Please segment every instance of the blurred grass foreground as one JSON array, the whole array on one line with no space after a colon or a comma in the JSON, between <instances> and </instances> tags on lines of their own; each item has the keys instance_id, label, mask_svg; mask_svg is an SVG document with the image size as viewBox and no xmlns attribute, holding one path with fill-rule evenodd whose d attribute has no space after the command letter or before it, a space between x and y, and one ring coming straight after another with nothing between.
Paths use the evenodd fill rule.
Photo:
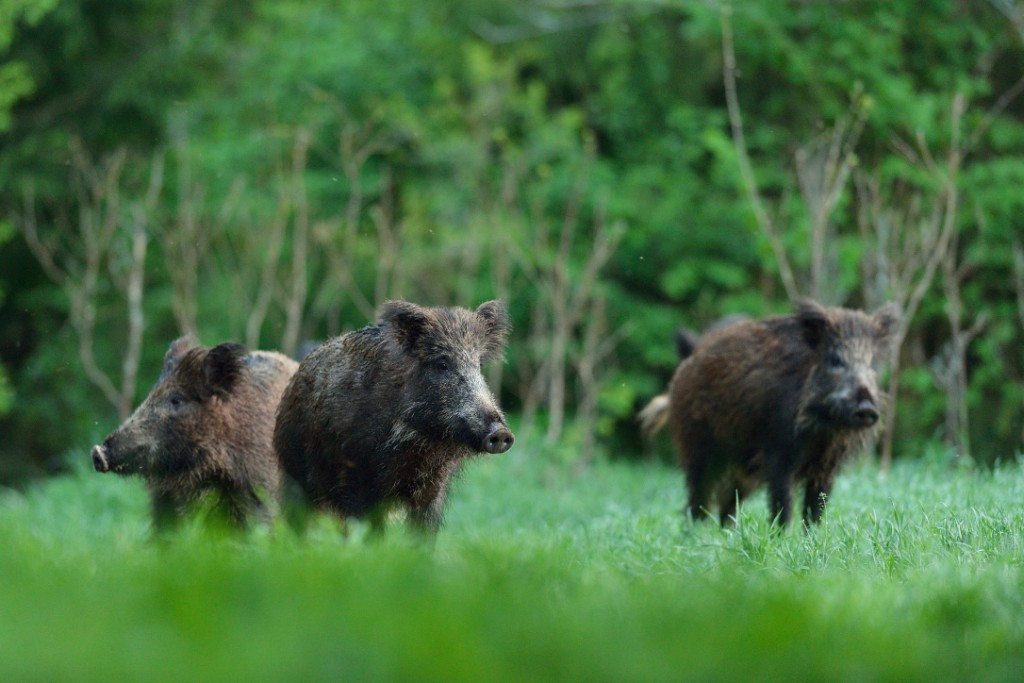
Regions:
<instances>
[{"instance_id":1,"label":"blurred grass foreground","mask_svg":"<svg viewBox=\"0 0 1024 683\"><path fill-rule=\"evenodd\" d=\"M397 521L383 540L371 541L357 524L344 539L330 520L322 520L301 540L284 526L237 536L212 534L198 518L159 543L151 538L142 482L99 477L84 470L0 497L0 674L4 680L643 680L1011 680L1024 670L1024 512L1024 470L1016 463L991 471L951 470L931 458L899 463L887 476L865 461L840 477L824 523L812 530L770 531L763 493L742 508L734 528L684 522L681 517L682 477L669 468L603 463L580 475L561 465L539 465L534 453L524 450L470 464L449 501L449 515L433 550L411 540Z\"/></svg>"}]
</instances>

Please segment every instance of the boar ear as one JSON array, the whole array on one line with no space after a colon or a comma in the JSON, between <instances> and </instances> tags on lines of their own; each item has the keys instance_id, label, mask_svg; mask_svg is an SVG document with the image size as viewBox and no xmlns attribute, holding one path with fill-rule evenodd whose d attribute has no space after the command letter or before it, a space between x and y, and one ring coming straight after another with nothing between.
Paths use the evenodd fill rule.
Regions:
<instances>
[{"instance_id":1,"label":"boar ear","mask_svg":"<svg viewBox=\"0 0 1024 683\"><path fill-rule=\"evenodd\" d=\"M797 319L801 325L805 341L811 348L815 348L831 333L832 325L828 317L826 309L816 302L809 299L802 299L797 302L795 313Z\"/></svg>"},{"instance_id":2,"label":"boar ear","mask_svg":"<svg viewBox=\"0 0 1024 683\"><path fill-rule=\"evenodd\" d=\"M389 324L401 344L407 351L412 352L416 347L422 334L426 327L428 322L425 310L421 307L410 302L392 300L385 302L379 319L381 323Z\"/></svg>"},{"instance_id":3,"label":"boar ear","mask_svg":"<svg viewBox=\"0 0 1024 683\"><path fill-rule=\"evenodd\" d=\"M484 334L481 362L486 363L496 361L502 358L505 347L506 339L511 329L511 325L505 302L498 300L492 300L482 304L476 309L475 314L481 321Z\"/></svg>"},{"instance_id":4,"label":"boar ear","mask_svg":"<svg viewBox=\"0 0 1024 683\"><path fill-rule=\"evenodd\" d=\"M679 359L684 360L692 355L700 339L698 333L686 328L680 327L675 330L674 337L675 345Z\"/></svg>"},{"instance_id":5,"label":"boar ear","mask_svg":"<svg viewBox=\"0 0 1024 683\"><path fill-rule=\"evenodd\" d=\"M899 324L901 315L898 306L891 302L878 309L873 315L875 330L875 337L876 343L879 347L888 351L891 347L894 335Z\"/></svg>"},{"instance_id":6,"label":"boar ear","mask_svg":"<svg viewBox=\"0 0 1024 683\"><path fill-rule=\"evenodd\" d=\"M223 398L230 394L240 378L243 371L243 359L248 350L241 344L228 342L220 344L210 349L203 360L203 369L206 395L217 395Z\"/></svg>"},{"instance_id":7,"label":"boar ear","mask_svg":"<svg viewBox=\"0 0 1024 683\"><path fill-rule=\"evenodd\" d=\"M163 366L160 374L157 380L156 384L160 384L165 378L171 374L180 361L188 351L198 345L196 340L190 334L179 338L172 342L165 355Z\"/></svg>"}]
</instances>

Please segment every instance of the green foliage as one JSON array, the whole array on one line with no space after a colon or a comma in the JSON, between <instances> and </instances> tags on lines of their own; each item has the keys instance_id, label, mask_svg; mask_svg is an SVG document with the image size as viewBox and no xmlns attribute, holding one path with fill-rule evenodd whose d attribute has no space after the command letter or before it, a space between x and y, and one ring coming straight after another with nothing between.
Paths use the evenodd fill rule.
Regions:
<instances>
[{"instance_id":1,"label":"green foliage","mask_svg":"<svg viewBox=\"0 0 1024 683\"><path fill-rule=\"evenodd\" d=\"M6 414L10 409L13 398L13 392L6 372L3 365L0 363L0 416ZM9 223L0 221L0 247L12 237L13 231ZM0 303L2 303L4 298L4 291L0 287Z\"/></svg>"},{"instance_id":2,"label":"green foliage","mask_svg":"<svg viewBox=\"0 0 1024 683\"><path fill-rule=\"evenodd\" d=\"M35 85L28 67L25 63L5 58L0 63L0 134L7 130L11 123L11 110L18 101L31 93ZM0 0L0 55L5 55L12 41L15 28L20 23L24 25L31 25L40 21L56 4L56 0ZM13 400L13 390L4 366L0 363L0 417L10 411ZM0 218L0 248L13 237L13 231L10 222ZM0 305L5 297L3 284L0 281Z\"/></svg>"},{"instance_id":3,"label":"green foliage","mask_svg":"<svg viewBox=\"0 0 1024 683\"><path fill-rule=\"evenodd\" d=\"M27 67L22 63L0 64L0 131L7 129L10 125L10 117L8 113L15 102L31 92L33 84Z\"/></svg>"},{"instance_id":4,"label":"green foliage","mask_svg":"<svg viewBox=\"0 0 1024 683\"><path fill-rule=\"evenodd\" d=\"M18 101L33 91L35 84L28 65L23 62L5 59L0 65L0 134L9 129L11 122L10 110ZM30 26L39 22L56 5L56 0L3 0L0 4L0 55L6 53L13 39L15 28L20 24Z\"/></svg>"},{"instance_id":5,"label":"green foliage","mask_svg":"<svg viewBox=\"0 0 1024 683\"><path fill-rule=\"evenodd\" d=\"M545 312L573 296L554 287L563 274L571 287L584 281L593 247L612 227L622 232L565 344L567 405L571 412L592 389L577 373L588 324L596 318L602 344L596 418L588 426L608 453L642 453L632 417L636 407L664 388L676 362L671 338L678 325L699 330L730 313L770 314L789 308L780 265L747 197L723 92L721 3L539 3L445 2L248 3L134 0L113 3L0 2L0 45L9 58L0 74L0 155L0 218L19 228L29 195L42 233L72 235L84 200L69 188L73 139L99 164L122 149L129 153L118 223L126 231L147 188L153 156L164 161L163 182L151 212L145 293L145 351L135 398L147 387L167 343L181 331L179 274L197 272L195 324L207 344L229 337L268 347L323 337L363 325L384 296L469 305L494 296L508 297L515 326L500 390L507 407L530 408L534 380L558 345ZM826 280L820 294L836 304L871 307L894 295L900 279L867 267L881 247L861 229L865 181L876 179L892 216L928 215L945 179L941 158L953 140L953 95L964 98L956 251L963 273L964 329L983 313L989 321L968 351L968 404L975 455L987 461L1021 449L1024 362L1014 250L1020 247L1024 130L1021 98L1003 98L1017 83L1024 44L992 3L734 3L729 15L738 67L737 92L753 174L802 294L810 292L814 214L797 172L797 153L822 151L842 125L862 125L851 147L851 173L827 219ZM41 462L109 427L117 417L83 378L65 297L41 272L22 238L0 245L1 349L17 399L4 423L0 460ZM944 405L932 375L951 334L940 273L927 291L906 343L904 393L897 407L897 452L912 452L943 429ZM117 375L124 349L125 302L116 277L104 277L97 306L96 364ZM197 243L204 260L184 266L180 242ZM261 320L252 320L265 282L276 283ZM74 384L56 391L49 373ZM280 228L279 253L269 248Z\"/></svg>"},{"instance_id":6,"label":"green foliage","mask_svg":"<svg viewBox=\"0 0 1024 683\"><path fill-rule=\"evenodd\" d=\"M988 473L947 467L939 451L918 463L899 463L888 477L866 464L841 475L826 520L813 530L770 531L763 496L742 507L735 527L684 523L680 517L681 481L673 469L603 464L580 475L521 445L507 455L472 462L450 498L448 520L432 550L404 536L397 521L384 540L370 541L359 524L345 540L331 524L317 524L302 541L282 527L241 537L219 536L192 524L159 543L150 538L142 483L76 469L75 473L0 499L0 572L0 666L11 678L98 680L129 677L160 681L197 677L239 680L370 678L452 680L679 680L751 680L769 675L790 680L1007 680L1020 670L1024 648L1024 578L1019 561L1024 544L1018 501L1024 492L1024 471L1015 463Z\"/></svg>"}]
</instances>

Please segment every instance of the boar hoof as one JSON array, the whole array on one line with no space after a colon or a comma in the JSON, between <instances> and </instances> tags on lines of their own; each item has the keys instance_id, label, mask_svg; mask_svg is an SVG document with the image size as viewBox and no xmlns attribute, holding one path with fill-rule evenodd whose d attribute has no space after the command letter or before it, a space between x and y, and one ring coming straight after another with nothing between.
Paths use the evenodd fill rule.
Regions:
<instances>
[{"instance_id":1,"label":"boar hoof","mask_svg":"<svg viewBox=\"0 0 1024 683\"><path fill-rule=\"evenodd\" d=\"M514 436L508 428L502 425L495 425L484 439L483 450L488 453L493 454L498 454L507 452L512 446L514 442Z\"/></svg>"},{"instance_id":2,"label":"boar hoof","mask_svg":"<svg viewBox=\"0 0 1024 683\"><path fill-rule=\"evenodd\" d=\"M95 445L91 451L91 455L94 468L98 472L108 472L110 469L105 450L102 445Z\"/></svg>"}]
</instances>

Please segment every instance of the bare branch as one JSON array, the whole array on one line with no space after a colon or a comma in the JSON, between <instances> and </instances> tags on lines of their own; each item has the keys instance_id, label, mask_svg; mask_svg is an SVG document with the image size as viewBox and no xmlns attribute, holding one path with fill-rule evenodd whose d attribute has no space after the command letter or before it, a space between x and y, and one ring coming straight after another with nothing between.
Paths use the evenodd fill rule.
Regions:
<instances>
[{"instance_id":1,"label":"bare branch","mask_svg":"<svg viewBox=\"0 0 1024 683\"><path fill-rule=\"evenodd\" d=\"M858 103L859 95L855 95L852 112L849 116L842 117L825 137L811 142L797 151L795 158L798 183L810 216L811 268L810 295L820 301L836 301L840 299L837 279L831 275L835 272L835 263L828 262L828 248L833 238L832 215L842 196L856 161L855 147L865 124L864 108ZM827 292L827 285L832 285Z\"/></svg>"},{"instance_id":2,"label":"bare branch","mask_svg":"<svg viewBox=\"0 0 1024 683\"><path fill-rule=\"evenodd\" d=\"M887 469L891 461L894 418L899 392L900 350L913 319L939 268L947 258L956 233L959 202L958 176L963 154L960 125L966 106L966 99L958 93L953 99L950 109L950 140L943 164L939 166L919 136L919 148L908 155L908 159L915 160L928 171L941 177L940 188L931 202L927 215L921 215L922 190L913 191L906 197L899 183L894 184L886 201L880 180L858 179L859 204L858 222L862 235L873 235L876 248L869 253L875 264L873 273L886 277L885 286L866 291L867 299L880 303L877 297L887 292L902 306L903 314L894 336L889 387L892 413L882 437L882 467ZM892 206L897 201L903 205Z\"/></svg>"},{"instance_id":3,"label":"bare branch","mask_svg":"<svg viewBox=\"0 0 1024 683\"><path fill-rule=\"evenodd\" d=\"M148 238L145 226L146 219L143 208L136 207L136 218L132 233L131 264L126 290L128 321L127 343L121 367L122 373L119 413L126 416L131 411L141 357L143 334L145 323L143 305L145 265Z\"/></svg>"},{"instance_id":4,"label":"bare branch","mask_svg":"<svg viewBox=\"0 0 1024 683\"><path fill-rule=\"evenodd\" d=\"M954 97L951 109L951 139L946 161L944 183L942 193L943 202L941 211L942 219L940 232L933 248L929 254L922 273L908 300L900 336L901 341L909 325L909 320L915 313L930 286L936 271L945 256L956 227L959 193L957 182L961 159L960 134L960 122L966 106L964 97L959 93Z\"/></svg>"},{"instance_id":5,"label":"bare branch","mask_svg":"<svg viewBox=\"0 0 1024 683\"><path fill-rule=\"evenodd\" d=\"M776 260L784 287L790 299L799 298L799 292L791 265L777 230L763 204L749 157L743 127L742 115L738 100L736 81L737 66L734 52L731 22L731 8L727 5L722 6L723 76L727 107L738 164L746 193L753 209L758 226L768 240Z\"/></svg>"},{"instance_id":6,"label":"bare branch","mask_svg":"<svg viewBox=\"0 0 1024 683\"><path fill-rule=\"evenodd\" d=\"M279 192L274 216L269 223L269 228L265 234L257 236L252 227L245 233L247 242L250 246L245 251L252 259L261 258L261 265L258 271L258 282L254 283L256 292L245 325L245 334L246 344L251 347L258 346L263 325L269 312L270 305L279 293L280 286L277 278L285 237L287 223L293 200L290 192L282 188ZM250 270L243 265L244 272Z\"/></svg>"},{"instance_id":7,"label":"bare branch","mask_svg":"<svg viewBox=\"0 0 1024 683\"><path fill-rule=\"evenodd\" d=\"M286 294L285 305L286 321L282 344L282 348L286 354L293 354L298 345L308 292L308 282L307 267L310 217L304 178L310 141L310 133L301 129L293 147L291 180L294 210L292 241L292 259L290 287Z\"/></svg>"},{"instance_id":8,"label":"bare branch","mask_svg":"<svg viewBox=\"0 0 1024 683\"><path fill-rule=\"evenodd\" d=\"M45 243L39 235L34 192L33 186L28 185L23 192L23 209L21 221L22 233L30 250L40 264L45 274L53 281L62 286L69 274L57 264L55 256L56 250L54 246Z\"/></svg>"},{"instance_id":9,"label":"bare branch","mask_svg":"<svg viewBox=\"0 0 1024 683\"><path fill-rule=\"evenodd\" d=\"M45 272L64 292L68 299L68 321L76 334L79 359L86 377L117 410L122 420L130 413L136 384L144 326L143 297L148 222L152 221L163 185L163 156L157 153L150 164L148 186L141 198L122 211L122 184L128 158L126 150L119 150L98 163L93 163L81 142L74 141L71 151L73 161L71 184L76 190L78 221L47 240L40 233L32 188L25 189L21 228L27 244ZM95 333L102 307L107 309L107 295L101 287L107 274L116 296L123 296L126 304L127 332L120 364L120 382L115 382L113 375L102 368L95 355ZM56 237L63 232L65 240Z\"/></svg>"},{"instance_id":10,"label":"bare branch","mask_svg":"<svg viewBox=\"0 0 1024 683\"><path fill-rule=\"evenodd\" d=\"M1024 39L1024 10L1016 0L989 0L991 5L1004 15L1018 33L1023 41Z\"/></svg>"},{"instance_id":11,"label":"bare branch","mask_svg":"<svg viewBox=\"0 0 1024 683\"><path fill-rule=\"evenodd\" d=\"M1024 247L1019 240L1015 239L1013 248L1014 262L1014 281L1017 298L1017 309L1019 321L1023 330L1024 328Z\"/></svg>"},{"instance_id":12,"label":"bare branch","mask_svg":"<svg viewBox=\"0 0 1024 683\"><path fill-rule=\"evenodd\" d=\"M965 153L972 151L978 143L980 139L988 130L997 117L1008 107L1010 103L1020 95L1024 90L1024 75L1022 75L997 101L985 114L985 116L972 133L964 146Z\"/></svg>"}]
</instances>

